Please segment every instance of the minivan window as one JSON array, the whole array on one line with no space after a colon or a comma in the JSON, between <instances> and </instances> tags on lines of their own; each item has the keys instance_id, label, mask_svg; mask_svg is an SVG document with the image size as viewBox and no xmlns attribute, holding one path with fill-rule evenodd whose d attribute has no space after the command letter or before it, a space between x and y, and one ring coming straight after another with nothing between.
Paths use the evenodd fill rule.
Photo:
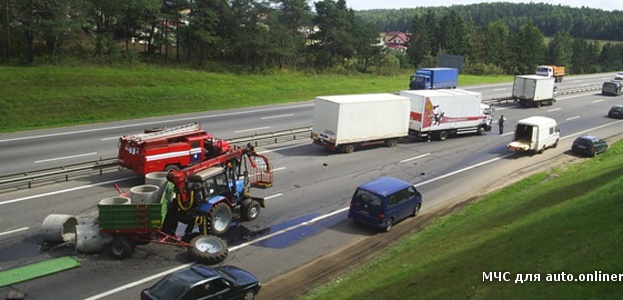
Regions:
<instances>
[{"instance_id":1,"label":"minivan window","mask_svg":"<svg viewBox=\"0 0 623 300\"><path fill-rule=\"evenodd\" d=\"M379 207L381 206L381 200L378 195L374 194L362 189L357 189L354 198L355 199L362 202L363 203L374 206Z\"/></svg>"}]
</instances>

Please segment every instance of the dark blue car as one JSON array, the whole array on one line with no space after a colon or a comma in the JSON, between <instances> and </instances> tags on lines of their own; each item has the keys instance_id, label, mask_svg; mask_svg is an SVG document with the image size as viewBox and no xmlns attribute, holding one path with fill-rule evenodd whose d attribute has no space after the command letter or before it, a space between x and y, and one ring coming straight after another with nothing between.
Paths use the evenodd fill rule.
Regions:
<instances>
[{"instance_id":1,"label":"dark blue car","mask_svg":"<svg viewBox=\"0 0 623 300\"><path fill-rule=\"evenodd\" d=\"M357 222L389 231L394 224L410 216L415 216L419 213L422 203L422 195L412 184L392 177L384 177L359 186L354 193L349 210L348 217Z\"/></svg>"}]
</instances>

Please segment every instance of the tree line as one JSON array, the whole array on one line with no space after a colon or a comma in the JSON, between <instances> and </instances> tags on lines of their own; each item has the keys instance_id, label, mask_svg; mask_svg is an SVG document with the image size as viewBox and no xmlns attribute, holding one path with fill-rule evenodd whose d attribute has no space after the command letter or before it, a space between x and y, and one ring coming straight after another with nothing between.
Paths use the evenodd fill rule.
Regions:
<instances>
[{"instance_id":1,"label":"tree line","mask_svg":"<svg viewBox=\"0 0 623 300\"><path fill-rule=\"evenodd\" d=\"M200 69L208 69L215 63L252 70L285 69L340 72L376 72L380 74L390 74L402 68L436 66L439 53L465 56L464 72L478 74L500 74L531 73L536 65L547 63L565 65L571 74L623 70L623 44L612 42L602 44L588 39L623 40L623 13L543 4L495 3L412 9L355 11L349 8L346 0L324 0L313 2L301 0L1 0L2 4L0 23L0 62L25 64L91 62L110 64L152 62L184 65ZM411 34L407 53L390 52L379 46L380 31L400 30ZM552 38L547 43L544 35Z\"/></svg>"}]
</instances>

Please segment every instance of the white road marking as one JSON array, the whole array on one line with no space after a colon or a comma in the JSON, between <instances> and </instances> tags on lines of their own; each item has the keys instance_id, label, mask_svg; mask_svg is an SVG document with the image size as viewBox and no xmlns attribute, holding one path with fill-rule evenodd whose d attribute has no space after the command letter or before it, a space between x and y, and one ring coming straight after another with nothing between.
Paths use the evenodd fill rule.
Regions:
<instances>
[{"instance_id":1,"label":"white road marking","mask_svg":"<svg viewBox=\"0 0 623 300\"><path fill-rule=\"evenodd\" d=\"M561 108L553 108L555 109L551 109L547 110L547 112L551 112L561 110Z\"/></svg>"},{"instance_id":2,"label":"white road marking","mask_svg":"<svg viewBox=\"0 0 623 300\"><path fill-rule=\"evenodd\" d=\"M249 129L234 131L234 133L239 133L253 131L261 130L265 129L269 129L270 127L266 126L268 127L262 127Z\"/></svg>"},{"instance_id":3,"label":"white road marking","mask_svg":"<svg viewBox=\"0 0 623 300\"><path fill-rule=\"evenodd\" d=\"M132 179L138 178L140 175L135 175L137 176L128 177L102 182L81 186L76 187L68 189L50 192L42 194L34 195L20 198L6 201L0 202L0 206L2 205L19 202L49 196L56 195L68 192L76 191L99 186L106 185Z\"/></svg>"},{"instance_id":4,"label":"white road marking","mask_svg":"<svg viewBox=\"0 0 623 300\"><path fill-rule=\"evenodd\" d=\"M493 91L501 91L509 89L510 88L496 88L498 89L493 89Z\"/></svg>"},{"instance_id":5,"label":"white road marking","mask_svg":"<svg viewBox=\"0 0 623 300\"><path fill-rule=\"evenodd\" d=\"M515 133L513 132L508 132L503 134L500 136L505 136L512 135Z\"/></svg>"},{"instance_id":6,"label":"white road marking","mask_svg":"<svg viewBox=\"0 0 623 300\"><path fill-rule=\"evenodd\" d=\"M406 162L417 159L429 156L430 154L431 156L431 153L427 153L425 154L424 154L414 157L406 159L400 161L402 164L402 162Z\"/></svg>"},{"instance_id":7,"label":"white road marking","mask_svg":"<svg viewBox=\"0 0 623 300\"><path fill-rule=\"evenodd\" d=\"M570 82L575 83L583 82L583 80L574 80Z\"/></svg>"},{"instance_id":8,"label":"white road marking","mask_svg":"<svg viewBox=\"0 0 623 300\"><path fill-rule=\"evenodd\" d=\"M578 119L581 117L579 116L573 116L575 117L571 117L566 119L567 121L571 120Z\"/></svg>"},{"instance_id":9,"label":"white road marking","mask_svg":"<svg viewBox=\"0 0 623 300\"><path fill-rule=\"evenodd\" d=\"M71 159L81 157L97 155L97 152L90 152L92 153L87 153L74 155L70 156L61 157L49 159L35 161L34 163L39 163L53 161L68 159Z\"/></svg>"},{"instance_id":10,"label":"white road marking","mask_svg":"<svg viewBox=\"0 0 623 300\"><path fill-rule=\"evenodd\" d=\"M39 135L0 140L0 143L14 141L34 139L68 135L102 131L134 127L142 127L156 124L159 125L166 122L195 121L205 119L209 119L218 117L242 115L263 112L277 111L280 110L296 108L309 107L313 106L313 102L309 104L306 104L275 108L267 109L260 109L247 111L227 113L218 114L200 117L195 116L191 117L147 122L137 123L132 124L89 129L72 131Z\"/></svg>"},{"instance_id":11,"label":"white road marking","mask_svg":"<svg viewBox=\"0 0 623 300\"><path fill-rule=\"evenodd\" d=\"M598 100L594 100L593 103L603 102L605 100L601 99L596 99Z\"/></svg>"},{"instance_id":12,"label":"white road marking","mask_svg":"<svg viewBox=\"0 0 623 300\"><path fill-rule=\"evenodd\" d=\"M296 145L279 148L266 150L257 153L260 154L266 153L273 152L290 149L308 145L310 144L298 144L300 145Z\"/></svg>"},{"instance_id":13,"label":"white road marking","mask_svg":"<svg viewBox=\"0 0 623 300\"><path fill-rule=\"evenodd\" d=\"M117 140L121 137L108 137L110 138L104 138L100 139L101 141L116 140Z\"/></svg>"},{"instance_id":14,"label":"white road marking","mask_svg":"<svg viewBox=\"0 0 623 300\"><path fill-rule=\"evenodd\" d=\"M284 194L281 193L279 193L269 196L263 198L266 200L268 200L273 198L280 197Z\"/></svg>"},{"instance_id":15,"label":"white road marking","mask_svg":"<svg viewBox=\"0 0 623 300\"><path fill-rule=\"evenodd\" d=\"M582 83L584 84L580 84L580 86L588 86L593 84L587 83Z\"/></svg>"},{"instance_id":16,"label":"white road marking","mask_svg":"<svg viewBox=\"0 0 623 300\"><path fill-rule=\"evenodd\" d=\"M28 227L22 227L24 228L20 228L13 230L7 231L0 233L0 236L7 235L18 232L27 230L30 228Z\"/></svg>"},{"instance_id":17,"label":"white road marking","mask_svg":"<svg viewBox=\"0 0 623 300\"><path fill-rule=\"evenodd\" d=\"M279 118L290 117L294 115L292 114L282 114L284 115L280 115L265 117L261 118L261 120L265 120Z\"/></svg>"},{"instance_id":18,"label":"white road marking","mask_svg":"<svg viewBox=\"0 0 623 300\"><path fill-rule=\"evenodd\" d=\"M271 171L273 172L283 170L287 168L285 167L279 167L281 168L272 169Z\"/></svg>"}]
</instances>

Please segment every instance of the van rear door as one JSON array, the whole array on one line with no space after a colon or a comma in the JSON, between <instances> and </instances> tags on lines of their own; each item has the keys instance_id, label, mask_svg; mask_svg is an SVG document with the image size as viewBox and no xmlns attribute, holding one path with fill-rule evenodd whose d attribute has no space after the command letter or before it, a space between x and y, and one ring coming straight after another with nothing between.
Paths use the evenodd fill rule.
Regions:
<instances>
[{"instance_id":1,"label":"van rear door","mask_svg":"<svg viewBox=\"0 0 623 300\"><path fill-rule=\"evenodd\" d=\"M381 226L384 220L379 217L383 211L383 200L381 196L366 190L358 188L353 196L349 213L349 217L350 217L360 222L375 226Z\"/></svg>"}]
</instances>

